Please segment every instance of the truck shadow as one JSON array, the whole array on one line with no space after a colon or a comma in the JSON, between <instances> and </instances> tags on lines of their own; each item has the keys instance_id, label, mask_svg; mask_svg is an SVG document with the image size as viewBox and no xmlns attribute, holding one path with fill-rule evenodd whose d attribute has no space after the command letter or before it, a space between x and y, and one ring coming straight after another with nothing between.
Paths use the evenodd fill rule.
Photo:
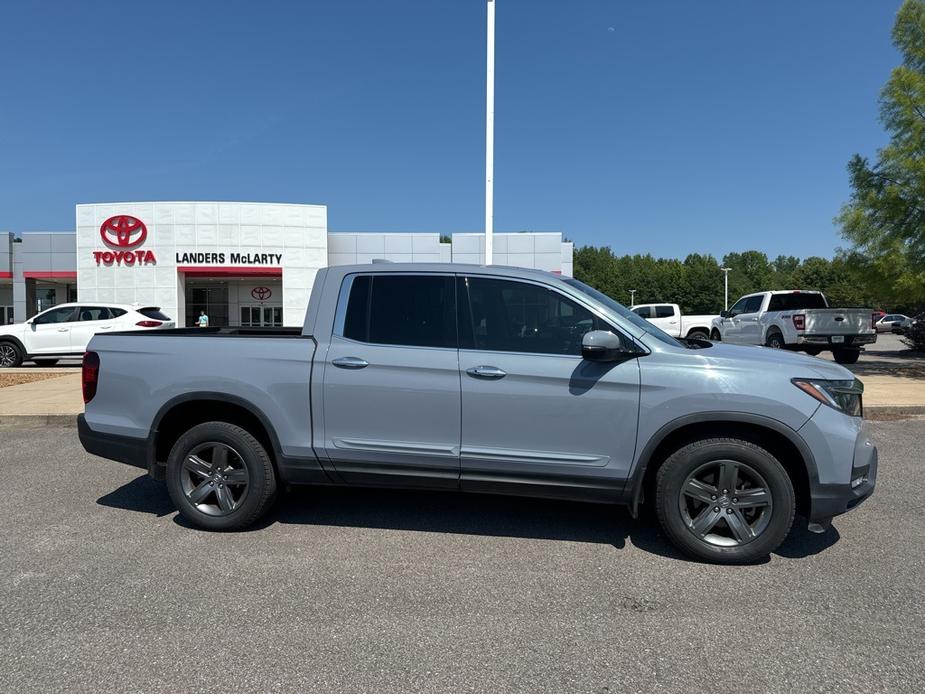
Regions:
<instances>
[{"instance_id":1,"label":"truck shadow","mask_svg":"<svg viewBox=\"0 0 925 694\"><path fill-rule=\"evenodd\" d=\"M634 520L623 507L565 501L443 492L331 487L325 488L296 487L281 497L271 512L246 532L259 531L275 524L364 528L592 543L609 545L623 550L628 542L644 551L667 558L691 561L672 546L650 514ZM143 475L99 498L99 505L163 517L175 511L164 484ZM835 527L820 535L807 533L805 519L798 517L788 537L775 554L789 558L801 558L819 553L837 542L840 537ZM196 529L177 514L173 521L185 527Z\"/></svg>"}]
</instances>

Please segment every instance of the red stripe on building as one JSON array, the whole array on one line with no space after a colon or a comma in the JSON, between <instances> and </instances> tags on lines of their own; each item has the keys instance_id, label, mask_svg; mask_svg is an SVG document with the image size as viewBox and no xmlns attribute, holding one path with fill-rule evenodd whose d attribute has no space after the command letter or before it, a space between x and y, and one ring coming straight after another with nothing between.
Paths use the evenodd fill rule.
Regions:
<instances>
[{"instance_id":1,"label":"red stripe on building","mask_svg":"<svg viewBox=\"0 0 925 694\"><path fill-rule=\"evenodd\" d=\"M207 277L226 276L271 277L282 276L282 268L259 267L245 266L178 266L176 271L191 276Z\"/></svg>"},{"instance_id":2,"label":"red stripe on building","mask_svg":"<svg viewBox=\"0 0 925 694\"><path fill-rule=\"evenodd\" d=\"M11 279L13 276L11 272L8 272L0 271L0 279Z\"/></svg>"},{"instance_id":3,"label":"red stripe on building","mask_svg":"<svg viewBox=\"0 0 925 694\"><path fill-rule=\"evenodd\" d=\"M23 272L24 279L77 279L77 272L45 272L41 271L37 272L27 272Z\"/></svg>"}]
</instances>

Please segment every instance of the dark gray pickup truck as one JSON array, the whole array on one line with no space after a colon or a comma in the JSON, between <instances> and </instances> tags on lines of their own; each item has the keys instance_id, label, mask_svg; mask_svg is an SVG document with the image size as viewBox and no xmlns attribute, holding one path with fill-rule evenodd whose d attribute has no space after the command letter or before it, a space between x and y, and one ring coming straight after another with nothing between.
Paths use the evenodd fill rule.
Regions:
<instances>
[{"instance_id":1,"label":"dark gray pickup truck","mask_svg":"<svg viewBox=\"0 0 925 694\"><path fill-rule=\"evenodd\" d=\"M165 482L179 511L194 524L219 531L243 528L262 516L283 484L396 486L552 497L625 504L635 513L642 503L652 503L667 535L685 552L708 561L735 563L766 556L784 540L798 511L816 531L872 494L878 458L862 420L862 385L842 366L785 351L677 340L582 282L536 271L458 265L386 264L327 268L317 274L303 329L186 329L98 335L90 342L83 373L86 413L79 418L79 438L89 452L141 467Z\"/></svg>"}]
</instances>

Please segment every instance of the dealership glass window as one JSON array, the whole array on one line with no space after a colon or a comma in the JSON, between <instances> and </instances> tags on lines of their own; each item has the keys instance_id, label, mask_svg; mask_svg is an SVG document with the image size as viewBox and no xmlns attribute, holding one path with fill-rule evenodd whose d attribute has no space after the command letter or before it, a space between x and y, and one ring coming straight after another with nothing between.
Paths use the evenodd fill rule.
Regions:
<instances>
[{"instance_id":1,"label":"dealership glass window","mask_svg":"<svg viewBox=\"0 0 925 694\"><path fill-rule=\"evenodd\" d=\"M187 284L187 294L185 324L189 326L195 325L201 311L205 311L209 319L209 326L229 326L229 291L227 283L216 283L205 285L193 285Z\"/></svg>"},{"instance_id":2,"label":"dealership glass window","mask_svg":"<svg viewBox=\"0 0 925 694\"><path fill-rule=\"evenodd\" d=\"M0 306L0 325L8 325L13 324L13 306Z\"/></svg>"},{"instance_id":3,"label":"dealership glass window","mask_svg":"<svg viewBox=\"0 0 925 694\"><path fill-rule=\"evenodd\" d=\"M57 304L56 289L52 287L53 288L36 288L35 298L36 306L36 312L39 313L52 307Z\"/></svg>"},{"instance_id":4,"label":"dealership glass window","mask_svg":"<svg viewBox=\"0 0 925 694\"><path fill-rule=\"evenodd\" d=\"M379 344L438 347L456 347L455 290L453 277L446 275L396 275L363 275L355 277L351 286L344 322L343 335L350 339Z\"/></svg>"},{"instance_id":5,"label":"dealership glass window","mask_svg":"<svg viewBox=\"0 0 925 694\"><path fill-rule=\"evenodd\" d=\"M248 305L240 307L241 315L241 327L282 327L282 308L257 305Z\"/></svg>"},{"instance_id":6,"label":"dealership glass window","mask_svg":"<svg viewBox=\"0 0 925 694\"><path fill-rule=\"evenodd\" d=\"M564 355L581 355L581 338L591 330L611 330L610 326L588 310L564 296L547 288L527 283L475 277L468 277L465 282L468 287L468 324L461 332L460 346L489 351L506 351Z\"/></svg>"}]
</instances>

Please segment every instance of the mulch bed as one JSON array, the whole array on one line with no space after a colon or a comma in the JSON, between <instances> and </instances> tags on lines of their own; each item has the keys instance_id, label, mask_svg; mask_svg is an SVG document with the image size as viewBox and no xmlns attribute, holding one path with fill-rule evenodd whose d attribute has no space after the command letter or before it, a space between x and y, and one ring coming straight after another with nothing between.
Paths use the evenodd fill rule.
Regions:
<instances>
[{"instance_id":1,"label":"mulch bed","mask_svg":"<svg viewBox=\"0 0 925 694\"><path fill-rule=\"evenodd\" d=\"M38 373L0 373L0 388L56 378L66 375L61 373L54 372L50 373L46 372Z\"/></svg>"}]
</instances>

